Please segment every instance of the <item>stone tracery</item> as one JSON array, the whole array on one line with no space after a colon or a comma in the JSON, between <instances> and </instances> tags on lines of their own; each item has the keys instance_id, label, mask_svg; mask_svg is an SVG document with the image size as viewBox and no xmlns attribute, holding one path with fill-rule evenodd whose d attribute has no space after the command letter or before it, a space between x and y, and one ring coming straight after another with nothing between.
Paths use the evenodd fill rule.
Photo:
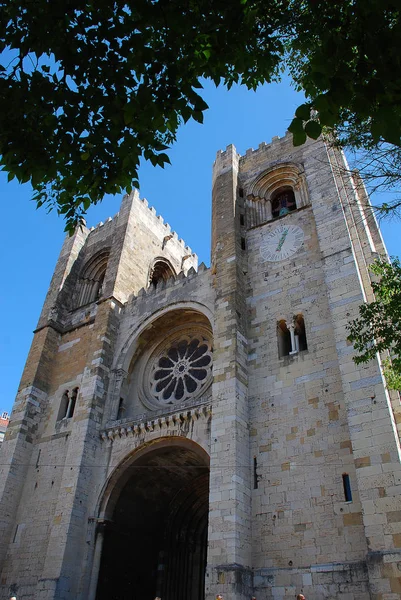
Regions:
<instances>
[{"instance_id":1,"label":"stone tracery","mask_svg":"<svg viewBox=\"0 0 401 600\"><path fill-rule=\"evenodd\" d=\"M149 375L150 379L150 388L152 396L161 403L172 403L176 401L183 401L196 395L210 381L212 361L210 342L199 335L185 335L163 346L162 353L158 352L157 356L153 358Z\"/></svg>"}]
</instances>

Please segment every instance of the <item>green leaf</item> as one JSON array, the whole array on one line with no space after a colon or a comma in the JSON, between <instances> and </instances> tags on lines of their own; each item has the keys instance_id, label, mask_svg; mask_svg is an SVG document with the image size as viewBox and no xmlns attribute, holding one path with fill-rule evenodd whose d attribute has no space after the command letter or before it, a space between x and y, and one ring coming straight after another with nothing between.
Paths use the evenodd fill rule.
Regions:
<instances>
[{"instance_id":1,"label":"green leaf","mask_svg":"<svg viewBox=\"0 0 401 600\"><path fill-rule=\"evenodd\" d=\"M90 158L90 154L87 152L80 154L80 157L82 161L86 161Z\"/></svg>"},{"instance_id":2,"label":"green leaf","mask_svg":"<svg viewBox=\"0 0 401 600\"><path fill-rule=\"evenodd\" d=\"M305 128L305 132L307 136L311 138L316 140L321 134L322 130L321 124L314 120L311 120L306 123Z\"/></svg>"},{"instance_id":3,"label":"green leaf","mask_svg":"<svg viewBox=\"0 0 401 600\"><path fill-rule=\"evenodd\" d=\"M296 110L295 114L297 118L302 120L307 122L310 118L310 114L311 108L309 104L301 104Z\"/></svg>"},{"instance_id":4,"label":"green leaf","mask_svg":"<svg viewBox=\"0 0 401 600\"><path fill-rule=\"evenodd\" d=\"M199 123L203 124L203 113L195 110L192 114L192 118Z\"/></svg>"},{"instance_id":5,"label":"green leaf","mask_svg":"<svg viewBox=\"0 0 401 600\"><path fill-rule=\"evenodd\" d=\"M295 117L288 128L288 131L294 134L304 132L303 120L297 117Z\"/></svg>"},{"instance_id":6,"label":"green leaf","mask_svg":"<svg viewBox=\"0 0 401 600\"><path fill-rule=\"evenodd\" d=\"M297 131L297 132L293 134L293 145L297 147L302 145L306 142L307 136L305 132L306 131L299 132L301 131Z\"/></svg>"}]
</instances>

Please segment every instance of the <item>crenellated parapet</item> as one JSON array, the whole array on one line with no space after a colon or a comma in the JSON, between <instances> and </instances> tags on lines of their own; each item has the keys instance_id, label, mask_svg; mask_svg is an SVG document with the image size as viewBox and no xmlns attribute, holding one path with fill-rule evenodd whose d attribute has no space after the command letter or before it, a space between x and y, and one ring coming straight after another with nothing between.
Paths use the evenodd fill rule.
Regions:
<instances>
[{"instance_id":1,"label":"crenellated parapet","mask_svg":"<svg viewBox=\"0 0 401 600\"><path fill-rule=\"evenodd\" d=\"M158 297L163 292L175 289L178 289L188 282L196 281L205 273L210 274L210 270L202 261L197 271L192 266L187 272L181 271L176 278L171 276L167 281L160 279L156 285L151 285L146 288L141 288L136 296L133 296L129 304L132 306L137 302L147 298L151 298Z\"/></svg>"}]
</instances>

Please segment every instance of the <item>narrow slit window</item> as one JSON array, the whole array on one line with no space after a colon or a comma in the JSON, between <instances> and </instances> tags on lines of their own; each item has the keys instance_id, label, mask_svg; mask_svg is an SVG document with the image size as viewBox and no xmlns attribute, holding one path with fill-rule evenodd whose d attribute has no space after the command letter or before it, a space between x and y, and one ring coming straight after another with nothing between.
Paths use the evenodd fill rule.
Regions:
<instances>
[{"instance_id":1,"label":"narrow slit window","mask_svg":"<svg viewBox=\"0 0 401 600\"><path fill-rule=\"evenodd\" d=\"M244 251L246 249L246 245L245 238L243 237L241 237L241 249Z\"/></svg>"},{"instance_id":2,"label":"narrow slit window","mask_svg":"<svg viewBox=\"0 0 401 600\"><path fill-rule=\"evenodd\" d=\"M243 226L244 226L245 223L244 216L243 214L240 214L240 225Z\"/></svg>"},{"instance_id":3,"label":"narrow slit window","mask_svg":"<svg viewBox=\"0 0 401 600\"><path fill-rule=\"evenodd\" d=\"M348 474L343 474L342 476L344 493L344 497L346 502L352 502L352 495L351 488L350 479Z\"/></svg>"},{"instance_id":4,"label":"narrow slit window","mask_svg":"<svg viewBox=\"0 0 401 600\"><path fill-rule=\"evenodd\" d=\"M13 538L13 543L16 543L17 541L20 528L20 526L21 525L17 524L15 530Z\"/></svg>"},{"instance_id":5,"label":"narrow slit window","mask_svg":"<svg viewBox=\"0 0 401 600\"><path fill-rule=\"evenodd\" d=\"M253 484L254 489L258 489L258 483L257 464L257 459L258 458L254 457L253 462L253 480L254 486Z\"/></svg>"},{"instance_id":6,"label":"narrow slit window","mask_svg":"<svg viewBox=\"0 0 401 600\"><path fill-rule=\"evenodd\" d=\"M119 403L117 414L117 420L119 420L123 418L124 416L125 408L124 403L124 399L122 398L120 398Z\"/></svg>"}]
</instances>

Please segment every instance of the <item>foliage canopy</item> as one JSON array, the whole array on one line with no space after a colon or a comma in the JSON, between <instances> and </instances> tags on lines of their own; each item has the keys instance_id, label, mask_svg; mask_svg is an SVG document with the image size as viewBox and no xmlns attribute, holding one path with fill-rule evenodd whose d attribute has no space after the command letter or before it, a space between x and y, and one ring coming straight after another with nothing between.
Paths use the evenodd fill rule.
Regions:
<instances>
[{"instance_id":1,"label":"foliage canopy","mask_svg":"<svg viewBox=\"0 0 401 600\"><path fill-rule=\"evenodd\" d=\"M361 305L359 309L360 316L348 325L349 335L348 339L353 343L358 355L353 359L357 364L366 363L378 354L388 350L390 357L384 363L387 382L390 388L401 390L401 264L399 260L394 258L391 264L386 259L379 259L371 265L371 271L378 279L371 284L375 295L375 301Z\"/></svg>"},{"instance_id":2,"label":"foliage canopy","mask_svg":"<svg viewBox=\"0 0 401 600\"><path fill-rule=\"evenodd\" d=\"M169 161L166 151L174 141L179 124L192 118L201 123L207 106L201 95L201 78L211 78L216 85L240 82L251 89L276 79L284 68L289 68L296 85L305 92L308 101L299 108L290 127L296 145L303 143L308 136L316 139L324 127L345 126L364 131L372 143L382 141L400 146L401 132L401 30L398 2L386 0L256 0L141 0L66 0L60 3L44 0L0 0L0 163L10 179L15 177L21 182L31 181L37 206L55 207L66 219L68 230L72 231L91 203L99 202L105 193L118 193L137 184L137 171L141 156L160 167Z\"/></svg>"},{"instance_id":3,"label":"foliage canopy","mask_svg":"<svg viewBox=\"0 0 401 600\"><path fill-rule=\"evenodd\" d=\"M31 181L38 204L55 205L66 218L68 227L73 228L90 204L98 202L105 193L117 193L136 184L140 156L161 167L169 160L165 151L174 140L179 124L191 118L201 122L207 105L199 94L201 76L212 78L218 85L221 79L229 86L240 80L249 88L255 89L261 81L271 81L277 74L283 50L284 2L276 1L263 4L263 20L255 18L262 10L260 1L248 6L239 0L228 3L223 0L193 0L183 3L179 0L136 0L132 2L117 0L67 0L63 3L44 0L6 0L0 3L0 49L9 62L0 67L0 151L3 168L22 182ZM6 49L16 51L11 61Z\"/></svg>"}]
</instances>

